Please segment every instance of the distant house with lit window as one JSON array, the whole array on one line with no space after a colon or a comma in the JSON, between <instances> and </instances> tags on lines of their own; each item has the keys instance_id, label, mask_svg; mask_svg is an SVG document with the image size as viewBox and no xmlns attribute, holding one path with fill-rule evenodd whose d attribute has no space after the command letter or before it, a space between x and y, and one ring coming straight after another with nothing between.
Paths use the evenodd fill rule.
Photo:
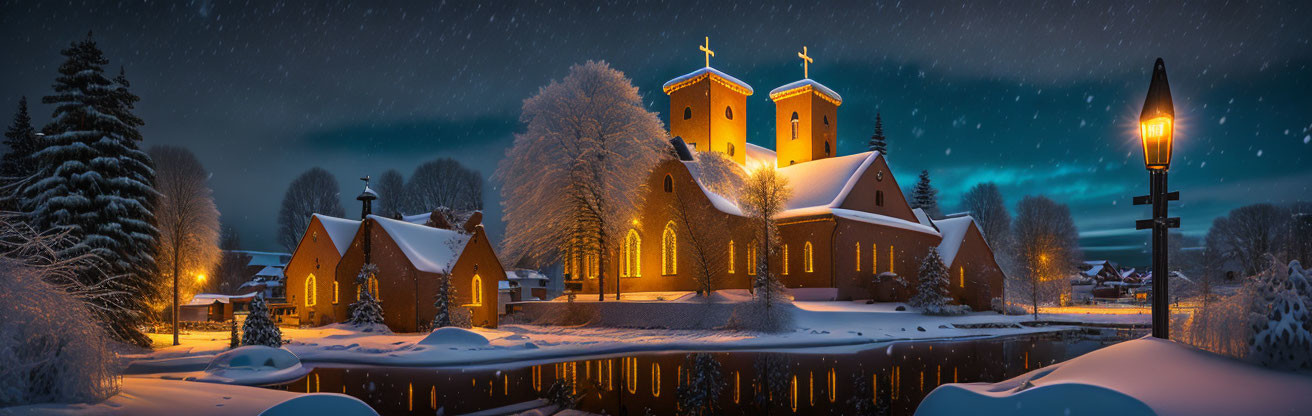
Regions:
<instances>
[{"instance_id":1,"label":"distant house with lit window","mask_svg":"<svg viewBox=\"0 0 1312 416\"><path fill-rule=\"evenodd\" d=\"M296 306L302 323L315 326L346 321L349 317L349 305L358 299L357 277L365 262L377 264L379 271L365 286L378 298L383 309L385 324L394 332L416 332L427 326L436 314L434 303L441 281L449 277L456 296L456 306L468 312L472 323L477 326L493 327L497 325L497 296L499 282L505 280L505 272L497 258L481 224L481 214L471 215L464 224L454 226L445 218L431 219L442 215L437 212L395 219L366 214L361 222L315 214L286 270L289 302Z\"/></svg>"},{"instance_id":2,"label":"distant house with lit window","mask_svg":"<svg viewBox=\"0 0 1312 416\"><path fill-rule=\"evenodd\" d=\"M919 218L909 206L884 155L877 151L837 156L837 108L844 102L836 92L809 78L781 86L768 94L776 107L775 151L746 142L746 99L754 90L742 81L708 66L665 83L663 91L670 96L671 153L678 156L657 164L646 181L647 197L631 228L623 234L616 261L608 263L606 292L698 291L690 244L672 208L678 200L701 222L694 227L713 227L717 250L723 250L724 264L716 270L717 289L743 289L751 287L764 246L736 201L712 191L698 179L697 151L723 153L746 172L755 169L773 169L790 184L792 195L777 216L781 244L767 262L788 289L806 289L807 296L842 300L868 298L871 293L882 293L880 301L903 301L913 294L920 262L932 247L952 254L945 260L953 270L953 297L979 311L988 309L992 298L1001 296L1004 277L973 221L967 215L937 220ZM574 285L593 293L600 289L596 250L585 247L565 247L565 270ZM895 273L911 284L907 287L874 278L885 271Z\"/></svg>"}]
</instances>

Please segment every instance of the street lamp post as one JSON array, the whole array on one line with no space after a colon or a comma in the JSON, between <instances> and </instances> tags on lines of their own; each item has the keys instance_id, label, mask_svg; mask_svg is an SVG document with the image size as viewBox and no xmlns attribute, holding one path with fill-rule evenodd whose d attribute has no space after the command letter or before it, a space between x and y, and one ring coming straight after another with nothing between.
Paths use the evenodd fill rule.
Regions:
<instances>
[{"instance_id":1,"label":"street lamp post","mask_svg":"<svg viewBox=\"0 0 1312 416\"><path fill-rule=\"evenodd\" d=\"M1169 275L1167 253L1168 228L1179 228L1180 219L1168 217L1168 201L1179 200L1179 192L1167 192L1167 177L1171 156L1174 121L1173 105L1163 60L1159 58L1155 62L1150 85L1140 117L1140 131L1146 166L1150 174L1150 194L1133 198L1134 205L1152 205L1152 218L1136 221L1136 229L1152 229L1152 335L1157 338L1169 339L1169 318L1168 287Z\"/></svg>"}]
</instances>

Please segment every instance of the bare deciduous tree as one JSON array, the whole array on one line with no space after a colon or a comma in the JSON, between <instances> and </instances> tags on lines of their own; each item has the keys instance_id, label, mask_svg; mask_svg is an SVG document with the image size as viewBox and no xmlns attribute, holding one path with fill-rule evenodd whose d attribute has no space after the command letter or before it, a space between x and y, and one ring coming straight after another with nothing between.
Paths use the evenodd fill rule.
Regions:
<instances>
[{"instance_id":1,"label":"bare deciduous tree","mask_svg":"<svg viewBox=\"0 0 1312 416\"><path fill-rule=\"evenodd\" d=\"M1289 210L1267 203L1244 206L1233 210L1225 217L1219 217L1214 220L1206 239L1209 248L1220 254L1227 260L1236 262L1242 269L1243 275L1252 275L1260 272L1264 269L1263 256L1269 253L1276 253L1281 249L1288 231Z\"/></svg>"},{"instance_id":2,"label":"bare deciduous tree","mask_svg":"<svg viewBox=\"0 0 1312 416\"><path fill-rule=\"evenodd\" d=\"M758 256L757 280L754 286L757 298L769 309L782 294L783 286L778 277L769 267L769 258L775 256L779 241L777 222L775 218L791 195L791 190L787 178L780 176L772 165L753 170L747 177L739 197L739 204L747 217L752 219L757 229L756 233L763 255Z\"/></svg>"},{"instance_id":3,"label":"bare deciduous tree","mask_svg":"<svg viewBox=\"0 0 1312 416\"><path fill-rule=\"evenodd\" d=\"M404 208L405 190L405 185L403 175L394 169L389 169L376 179L374 188L379 195L377 203L377 213L382 216L390 218L402 213Z\"/></svg>"},{"instance_id":4,"label":"bare deciduous tree","mask_svg":"<svg viewBox=\"0 0 1312 416\"><path fill-rule=\"evenodd\" d=\"M1027 196L1018 205L1017 219L1014 230L1016 263L1021 271L1015 276L1008 276L1012 281L1014 288L1030 306L1036 320L1040 305L1057 301L1062 291L1069 288L1068 278L1075 270L1081 258L1081 253L1078 242L1078 233L1068 207L1043 196Z\"/></svg>"},{"instance_id":5,"label":"bare deciduous tree","mask_svg":"<svg viewBox=\"0 0 1312 416\"><path fill-rule=\"evenodd\" d=\"M975 184L962 198L961 209L969 213L979 224L986 242L996 251L1007 244L1011 230L1012 218L1006 207L1004 199L998 187L994 182Z\"/></svg>"},{"instance_id":6,"label":"bare deciduous tree","mask_svg":"<svg viewBox=\"0 0 1312 416\"><path fill-rule=\"evenodd\" d=\"M287 252L294 252L310 222L312 214L320 214L337 217L343 217L345 213L340 201L340 191L335 177L325 169L314 167L299 176L289 185L281 205L278 220L279 227L277 239Z\"/></svg>"},{"instance_id":7,"label":"bare deciduous tree","mask_svg":"<svg viewBox=\"0 0 1312 416\"><path fill-rule=\"evenodd\" d=\"M192 152L184 148L169 146L154 146L147 151L156 166L156 189L160 196L155 211L156 227L159 231L157 264L161 273L166 273L172 281L171 302L152 302L157 311L167 307L173 328L173 345L179 345L177 322L179 298L192 296L201 283L196 276L210 275L221 254L218 246L220 234L219 213L215 205L208 182L209 173Z\"/></svg>"},{"instance_id":8,"label":"bare deciduous tree","mask_svg":"<svg viewBox=\"0 0 1312 416\"><path fill-rule=\"evenodd\" d=\"M536 95L525 100L521 120L527 124L526 132L516 135L514 144L499 165L495 178L502 183L502 200L507 226L503 252L508 263L518 263L522 260L538 265L559 261L570 245L599 252L600 292L604 293L608 260L613 251L609 239L620 234L637 212L645 191L644 180L661 156L668 136L657 115L646 110L638 90L625 75L602 62L589 61L572 67L568 76L541 88Z\"/></svg>"},{"instance_id":9,"label":"bare deciduous tree","mask_svg":"<svg viewBox=\"0 0 1312 416\"><path fill-rule=\"evenodd\" d=\"M482 209L482 177L478 172L465 167L452 158L440 158L422 164L415 169L405 186L402 210L411 214L431 212L439 207L444 207L461 211Z\"/></svg>"}]
</instances>

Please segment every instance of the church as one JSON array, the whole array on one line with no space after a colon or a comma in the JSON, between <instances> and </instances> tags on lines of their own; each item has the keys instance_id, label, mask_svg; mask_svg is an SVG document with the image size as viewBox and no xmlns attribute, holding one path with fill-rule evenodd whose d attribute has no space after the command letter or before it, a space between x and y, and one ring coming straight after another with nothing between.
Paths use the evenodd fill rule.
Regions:
<instances>
[{"instance_id":1,"label":"church","mask_svg":"<svg viewBox=\"0 0 1312 416\"><path fill-rule=\"evenodd\" d=\"M993 298L1002 297L1004 276L974 219L962 213L935 220L910 207L883 154L874 151L844 156L836 155L838 111L844 100L837 92L808 77L811 57L803 47L804 78L769 91L775 110L775 150L747 143L747 98L755 93L749 84L708 65L713 52L705 44L706 66L662 85L670 100L670 133L677 157L658 164L647 179L645 205L623 238L618 255L604 274L599 273L596 256L574 252L566 255L565 270L574 286L593 294L603 287L610 293L682 291L699 290L692 265L694 253L670 207L679 201L713 232L724 263L716 268L716 289L748 289L755 277L759 243L749 220L734 200L712 191L697 179L696 152L721 152L744 170L771 168L787 180L793 193L777 218L781 240L778 255L766 260L785 286L799 297L844 300L904 301L914 294L920 262L932 247L938 249L951 273L950 293L956 302L987 311ZM597 280L602 274L608 279L604 286ZM902 284L885 272L901 277Z\"/></svg>"},{"instance_id":2,"label":"church","mask_svg":"<svg viewBox=\"0 0 1312 416\"><path fill-rule=\"evenodd\" d=\"M378 196L367 186L358 199L362 201L362 219L354 220L314 214L285 270L288 303L295 306L300 324L314 326L347 321L350 315L349 305L358 299L357 276L365 263L378 265L378 273L366 282L366 287L382 305L385 325L394 332L418 332L430 324L437 311L434 302L442 279L449 277L456 296L457 314L466 315L473 326L496 327L498 323L498 287L506 275L481 224L481 212L451 214L441 210L426 214L389 218L370 214L370 202Z\"/></svg>"}]
</instances>

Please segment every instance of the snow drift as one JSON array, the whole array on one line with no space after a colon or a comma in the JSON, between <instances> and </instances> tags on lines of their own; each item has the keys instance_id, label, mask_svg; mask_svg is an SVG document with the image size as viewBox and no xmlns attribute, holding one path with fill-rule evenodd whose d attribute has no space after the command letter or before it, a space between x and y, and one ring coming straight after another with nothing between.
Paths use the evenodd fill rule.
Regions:
<instances>
[{"instance_id":1,"label":"snow drift","mask_svg":"<svg viewBox=\"0 0 1312 416\"><path fill-rule=\"evenodd\" d=\"M451 327L446 327L435 330L416 343L420 345L441 346L485 346L489 345L489 339L480 334L463 328Z\"/></svg>"},{"instance_id":2,"label":"snow drift","mask_svg":"<svg viewBox=\"0 0 1312 416\"><path fill-rule=\"evenodd\" d=\"M317 415L362 416L374 416L379 415L370 406L358 399L347 395L334 393L317 393L303 395L286 400L275 405L260 413L260 416L284 416Z\"/></svg>"},{"instance_id":3,"label":"snow drift","mask_svg":"<svg viewBox=\"0 0 1312 416\"><path fill-rule=\"evenodd\" d=\"M201 376L188 378L189 381L199 381L246 385L256 385L274 383L297 378L308 371L297 356L287 349L262 346L245 346L222 353L214 358Z\"/></svg>"}]
</instances>

